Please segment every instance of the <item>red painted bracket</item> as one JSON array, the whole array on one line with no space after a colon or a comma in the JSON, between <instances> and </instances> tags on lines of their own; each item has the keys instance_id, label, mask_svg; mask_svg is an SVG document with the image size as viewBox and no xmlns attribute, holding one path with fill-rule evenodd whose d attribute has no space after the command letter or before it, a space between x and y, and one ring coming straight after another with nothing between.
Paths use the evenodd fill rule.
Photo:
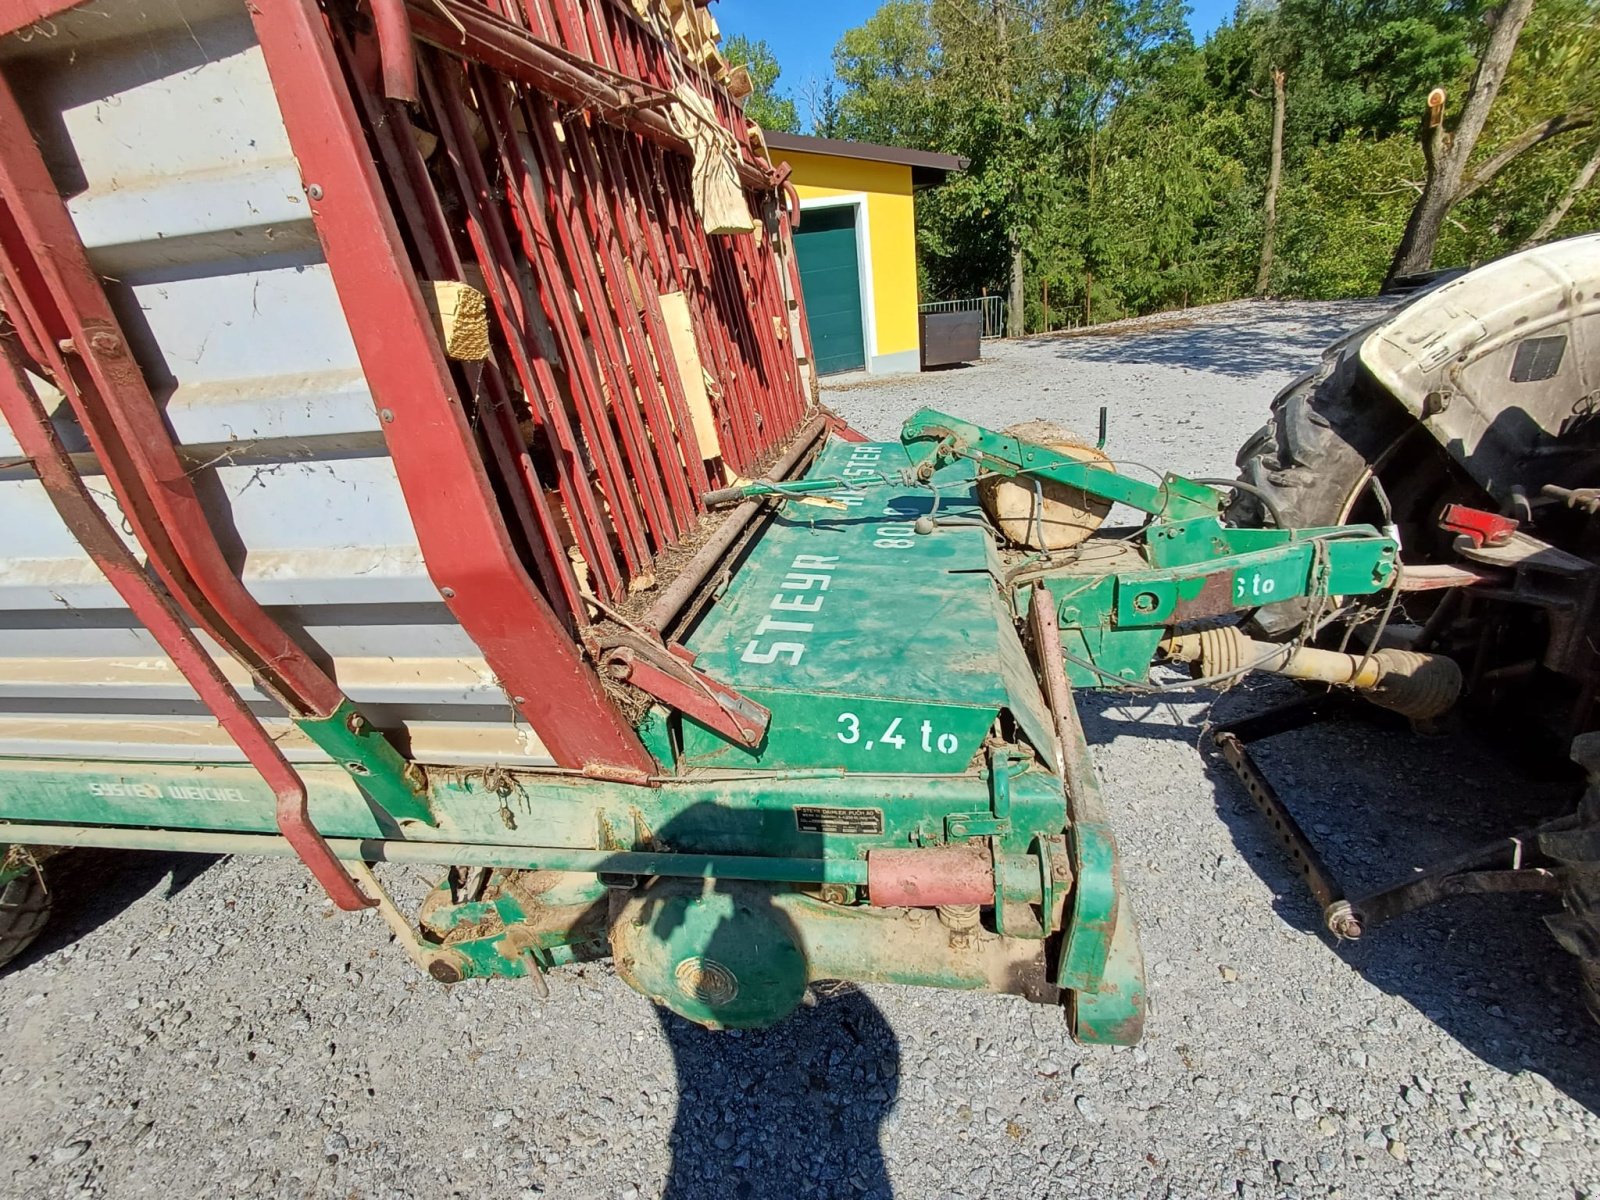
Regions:
<instances>
[{"instance_id":1,"label":"red painted bracket","mask_svg":"<svg viewBox=\"0 0 1600 1200\"><path fill-rule=\"evenodd\" d=\"M1505 545L1519 528L1518 520L1459 504L1449 504L1444 509L1439 520L1440 529L1464 536L1470 540L1474 548Z\"/></svg>"},{"instance_id":2,"label":"red painted bracket","mask_svg":"<svg viewBox=\"0 0 1600 1200\"><path fill-rule=\"evenodd\" d=\"M639 644L613 648L604 655L605 670L613 678L627 682L740 745L753 748L763 741L771 719L770 710L693 667L694 654L675 644L667 645L665 654L639 639Z\"/></svg>"},{"instance_id":3,"label":"red painted bracket","mask_svg":"<svg viewBox=\"0 0 1600 1200\"><path fill-rule=\"evenodd\" d=\"M70 403L139 542L173 594L202 628L251 670L264 686L298 716L326 717L344 699L336 685L254 600L226 561L156 403L8 83L0 75L0 274L5 274L12 324L22 331Z\"/></svg>"}]
</instances>

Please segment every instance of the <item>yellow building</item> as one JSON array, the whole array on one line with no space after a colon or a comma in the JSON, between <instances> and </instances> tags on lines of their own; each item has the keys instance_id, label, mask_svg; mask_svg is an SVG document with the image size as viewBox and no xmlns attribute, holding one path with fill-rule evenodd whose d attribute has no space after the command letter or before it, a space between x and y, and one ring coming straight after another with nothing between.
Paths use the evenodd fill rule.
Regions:
<instances>
[{"instance_id":1,"label":"yellow building","mask_svg":"<svg viewBox=\"0 0 1600 1200\"><path fill-rule=\"evenodd\" d=\"M795 243L817 371L823 375L863 369L874 374L918 371L920 364L914 202L917 188L938 183L967 164L955 156L869 144L769 132L766 137L774 161L789 162L803 215Z\"/></svg>"}]
</instances>

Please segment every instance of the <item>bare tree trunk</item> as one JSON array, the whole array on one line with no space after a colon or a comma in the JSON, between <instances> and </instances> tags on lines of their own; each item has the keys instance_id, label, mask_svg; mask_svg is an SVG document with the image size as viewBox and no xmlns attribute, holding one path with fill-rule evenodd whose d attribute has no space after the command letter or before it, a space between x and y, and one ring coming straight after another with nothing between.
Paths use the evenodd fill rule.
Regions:
<instances>
[{"instance_id":1,"label":"bare tree trunk","mask_svg":"<svg viewBox=\"0 0 1600 1200\"><path fill-rule=\"evenodd\" d=\"M1007 337L1023 337L1025 327L1024 255L1019 236L1013 234L1011 241L1011 257L1007 307Z\"/></svg>"},{"instance_id":2,"label":"bare tree trunk","mask_svg":"<svg viewBox=\"0 0 1600 1200\"><path fill-rule=\"evenodd\" d=\"M1274 253L1277 195L1281 177L1282 157L1285 116L1285 72L1274 65L1272 69L1273 97L1273 117L1269 169L1264 202L1264 226L1260 261L1254 291L1257 296L1264 296L1269 292Z\"/></svg>"},{"instance_id":3,"label":"bare tree trunk","mask_svg":"<svg viewBox=\"0 0 1600 1200\"><path fill-rule=\"evenodd\" d=\"M1597 142L1592 154L1579 170L1572 182L1532 234L1519 248L1526 249L1543 242L1555 231L1581 192L1591 183L1600 167L1600 142Z\"/></svg>"},{"instance_id":4,"label":"bare tree trunk","mask_svg":"<svg viewBox=\"0 0 1600 1200\"><path fill-rule=\"evenodd\" d=\"M1444 93L1438 88L1429 98L1429 113L1421 133L1427 170L1423 185L1389 269L1385 282L1431 269L1435 245L1445 220L1461 192L1466 163L1472 155L1501 86L1521 32L1531 12L1533 0L1509 0L1493 13L1493 26L1488 43L1470 85L1454 133L1446 134L1442 124Z\"/></svg>"},{"instance_id":5,"label":"bare tree trunk","mask_svg":"<svg viewBox=\"0 0 1600 1200\"><path fill-rule=\"evenodd\" d=\"M1024 255L1020 232L1014 228L1010 234L1010 268L1008 286L1006 333L1008 337L1021 337L1025 332ZM1005 13L1001 0L992 0L992 12L995 23L997 68L995 75L998 99L1003 110L1010 111L1009 62Z\"/></svg>"}]
</instances>

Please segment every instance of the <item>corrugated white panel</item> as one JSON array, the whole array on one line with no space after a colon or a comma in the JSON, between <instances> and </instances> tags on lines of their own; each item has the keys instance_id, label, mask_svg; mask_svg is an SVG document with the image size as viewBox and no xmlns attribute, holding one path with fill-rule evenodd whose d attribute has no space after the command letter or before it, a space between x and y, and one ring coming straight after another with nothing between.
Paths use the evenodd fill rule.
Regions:
<instances>
[{"instance_id":1,"label":"corrugated white panel","mask_svg":"<svg viewBox=\"0 0 1600 1200\"><path fill-rule=\"evenodd\" d=\"M517 718L476 648L449 615L428 579L339 302L312 227L297 170L245 9L231 0L102 0L69 12L49 30L4 47L9 75L152 388L189 460L219 540L252 593L332 670L346 692L380 725L403 730L417 758L434 762L548 764L548 755ZM0 476L0 754L195 760L236 758L232 746L75 543L31 475L14 467ZM296 758L320 757L230 662L228 669ZM85 448L68 410L59 406L57 420L69 449ZM88 479L118 526L122 517L100 476ZM0 455L16 456L15 442L3 431Z\"/></svg>"}]
</instances>

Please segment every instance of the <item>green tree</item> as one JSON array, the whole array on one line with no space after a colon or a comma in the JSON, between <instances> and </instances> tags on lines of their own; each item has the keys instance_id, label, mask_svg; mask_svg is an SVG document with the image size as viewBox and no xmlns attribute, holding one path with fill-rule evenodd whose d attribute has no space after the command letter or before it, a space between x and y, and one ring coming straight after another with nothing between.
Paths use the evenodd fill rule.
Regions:
<instances>
[{"instance_id":1,"label":"green tree","mask_svg":"<svg viewBox=\"0 0 1600 1200\"><path fill-rule=\"evenodd\" d=\"M1463 97L1503 11L1488 0L1288 0L1246 4L1200 46L1192 44L1178 0L889 0L836 46L837 105L829 105L831 128L840 136L959 153L971 166L918 200L919 278L926 295L945 296L1009 292L1013 318L1032 330L1250 294L1261 281L1276 296L1368 295L1379 286L1429 174L1414 128L1418 101L1437 85ZM1439 253L1451 262L1473 262L1600 222L1600 94L1600 0L1536 0L1439 231ZM1281 154L1274 156L1274 69L1283 70ZM1275 217L1270 255L1266 252L1268 211ZM1276 202L1266 202L1277 157Z\"/></svg>"},{"instance_id":2,"label":"green tree","mask_svg":"<svg viewBox=\"0 0 1600 1200\"><path fill-rule=\"evenodd\" d=\"M765 40L752 41L743 35L734 35L727 38L722 45L722 56L733 66L744 65L748 71L754 88L743 104L746 116L766 130L789 133L799 133L800 122L794 99L775 90L781 71L775 55Z\"/></svg>"}]
</instances>

